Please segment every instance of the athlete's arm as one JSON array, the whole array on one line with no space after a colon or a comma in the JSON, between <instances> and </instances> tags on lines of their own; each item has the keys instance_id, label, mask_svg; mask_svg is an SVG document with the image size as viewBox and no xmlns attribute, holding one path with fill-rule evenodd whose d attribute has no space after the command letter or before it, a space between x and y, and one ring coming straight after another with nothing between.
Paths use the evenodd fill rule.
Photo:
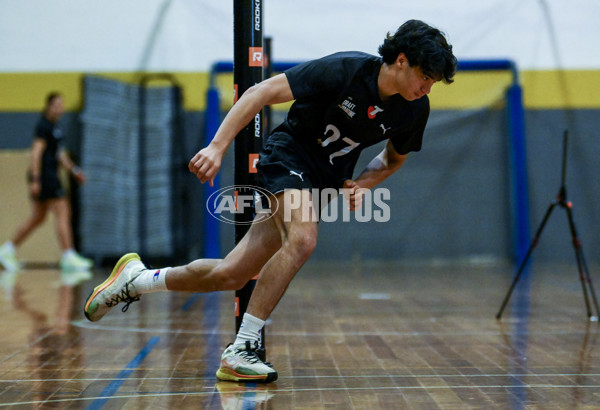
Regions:
<instances>
[{"instance_id":1,"label":"athlete's arm","mask_svg":"<svg viewBox=\"0 0 600 410\"><path fill-rule=\"evenodd\" d=\"M398 170L403 164L407 156L398 154L390 140L388 140L384 149L374 158L373 158L362 172L355 180L360 187L370 189L377 185Z\"/></svg>"},{"instance_id":2,"label":"athlete's arm","mask_svg":"<svg viewBox=\"0 0 600 410\"><path fill-rule=\"evenodd\" d=\"M361 189L371 189L380 183L400 168L404 162L407 156L398 154L390 140L380 154L373 158L361 173L355 180L346 180L344 184L345 192L349 204L350 210L354 211L360 207L362 202L362 194Z\"/></svg>"},{"instance_id":3,"label":"athlete's arm","mask_svg":"<svg viewBox=\"0 0 600 410\"><path fill-rule=\"evenodd\" d=\"M286 102L294 99L289 83L285 74L279 74L251 87L243 94L228 113L218 129L212 142L206 147L198 152L190 161L188 166L190 171L196 175L203 183L207 181L213 186L214 179L220 168L222 159L226 151L236 136L255 116L264 106Z\"/></svg>"},{"instance_id":4,"label":"athlete's arm","mask_svg":"<svg viewBox=\"0 0 600 410\"><path fill-rule=\"evenodd\" d=\"M86 177L83 171L77 166L75 164L68 155L65 150L61 150L59 154L59 161L62 166L72 174L76 181L80 184L86 183Z\"/></svg>"},{"instance_id":5,"label":"athlete's arm","mask_svg":"<svg viewBox=\"0 0 600 410\"><path fill-rule=\"evenodd\" d=\"M29 188L32 195L36 197L40 194L41 186L41 171L42 157L48 143L42 138L36 137L32 145L32 149L30 175L31 178Z\"/></svg>"}]
</instances>

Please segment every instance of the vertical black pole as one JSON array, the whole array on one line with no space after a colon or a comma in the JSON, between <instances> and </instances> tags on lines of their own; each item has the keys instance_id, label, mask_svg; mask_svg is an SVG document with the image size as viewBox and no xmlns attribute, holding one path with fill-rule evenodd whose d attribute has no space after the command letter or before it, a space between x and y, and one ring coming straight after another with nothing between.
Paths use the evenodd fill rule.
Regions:
<instances>
[{"instance_id":1,"label":"vertical black pole","mask_svg":"<svg viewBox=\"0 0 600 410\"><path fill-rule=\"evenodd\" d=\"M263 0L234 0L234 82L235 92L234 103L249 88L263 80L263 18ZM257 186L256 164L262 141L262 111L236 136L234 147L235 162L234 179L237 195L240 200L238 204L248 204L240 198L254 196L254 191L247 186ZM243 288L235 293L236 332L238 331L256 281L254 278ZM235 240L237 244L247 232L250 224L254 217L254 208L246 205L242 212L236 213ZM260 346L264 348L264 331Z\"/></svg>"},{"instance_id":2,"label":"vertical black pole","mask_svg":"<svg viewBox=\"0 0 600 410\"><path fill-rule=\"evenodd\" d=\"M272 53L271 49L272 41L271 37L264 37L264 45L263 49L264 55L264 78L267 79L271 77L273 73L272 58ZM264 131L263 135L270 135L272 128L272 113L271 106L265 106L263 112L264 113L263 122Z\"/></svg>"}]
</instances>

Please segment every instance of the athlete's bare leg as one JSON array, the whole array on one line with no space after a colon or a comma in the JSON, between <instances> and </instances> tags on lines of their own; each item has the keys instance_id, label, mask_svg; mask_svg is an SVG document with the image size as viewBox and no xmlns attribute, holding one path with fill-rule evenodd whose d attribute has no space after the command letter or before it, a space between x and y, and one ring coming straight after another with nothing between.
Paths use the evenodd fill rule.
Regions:
<instances>
[{"instance_id":1,"label":"athlete's bare leg","mask_svg":"<svg viewBox=\"0 0 600 410\"><path fill-rule=\"evenodd\" d=\"M251 296L247 310L248 313L263 320L267 319L285 292L289 284L296 274L311 255L316 246L318 230L317 225L317 218L313 212L312 201L309 191L288 190L285 195L278 195L279 210L272 218L277 225L282 237L282 244L280 248L263 267ZM295 195L301 198L301 203L299 207L290 207L290 199Z\"/></svg>"},{"instance_id":2,"label":"athlete's bare leg","mask_svg":"<svg viewBox=\"0 0 600 410\"><path fill-rule=\"evenodd\" d=\"M17 247L21 245L25 240L37 227L43 223L47 214L48 208L48 203L34 200L30 200L31 208L31 213L28 219L21 224L11 239L12 243Z\"/></svg>"},{"instance_id":3,"label":"athlete's bare leg","mask_svg":"<svg viewBox=\"0 0 600 410\"><path fill-rule=\"evenodd\" d=\"M223 259L200 259L183 266L171 268L166 277L166 285L169 290L176 291L208 292L226 290L236 290L242 287L251 279L260 273L247 312L259 318L266 319L276 305L294 276L312 253L316 245L317 231L316 217L311 212L310 196L306 190L301 206L291 210L288 202L290 197L301 192L297 190L287 190L285 196L282 192L276 196L278 206L272 217L258 215L247 233L231 252ZM311 214L310 220L305 220L306 214ZM289 212L283 212L287 206Z\"/></svg>"},{"instance_id":4,"label":"athlete's bare leg","mask_svg":"<svg viewBox=\"0 0 600 410\"><path fill-rule=\"evenodd\" d=\"M73 248L73 234L71 224L71 210L70 205L66 198L60 198L56 199L48 200L50 210L52 211L55 217L55 223L56 231L60 246L63 252Z\"/></svg>"},{"instance_id":5,"label":"athlete's bare leg","mask_svg":"<svg viewBox=\"0 0 600 410\"><path fill-rule=\"evenodd\" d=\"M166 285L169 290L178 291L208 292L226 290L236 290L241 288L251 279L258 274L263 266L281 246L281 239L280 234L272 218L268 218L268 214L259 214L256 218L246 234L229 254L223 259L199 259L183 266L171 268L168 272L166 278Z\"/></svg>"}]
</instances>

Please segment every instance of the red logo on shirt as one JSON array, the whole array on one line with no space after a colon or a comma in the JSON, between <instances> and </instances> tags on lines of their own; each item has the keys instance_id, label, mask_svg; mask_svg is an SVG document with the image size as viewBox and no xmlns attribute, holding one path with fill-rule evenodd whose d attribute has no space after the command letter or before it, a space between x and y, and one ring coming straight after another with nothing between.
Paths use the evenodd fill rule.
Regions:
<instances>
[{"instance_id":1,"label":"red logo on shirt","mask_svg":"<svg viewBox=\"0 0 600 410\"><path fill-rule=\"evenodd\" d=\"M376 106L370 106L368 109L368 116L370 119L374 119L379 112L383 112L383 109L375 105Z\"/></svg>"}]
</instances>

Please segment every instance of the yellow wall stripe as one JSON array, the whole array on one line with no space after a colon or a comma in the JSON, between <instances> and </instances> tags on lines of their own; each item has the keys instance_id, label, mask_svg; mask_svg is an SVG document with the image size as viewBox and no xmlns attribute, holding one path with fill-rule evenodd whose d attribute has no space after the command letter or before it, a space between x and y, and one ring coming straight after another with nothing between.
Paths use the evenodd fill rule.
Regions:
<instances>
[{"instance_id":1,"label":"yellow wall stripe","mask_svg":"<svg viewBox=\"0 0 600 410\"><path fill-rule=\"evenodd\" d=\"M525 71L520 73L520 82L523 87L525 107L531 109L555 109L559 108L596 109L600 108L600 70L571 70L567 71ZM83 88L83 73L63 72L61 73L0 73L0 112L33 112L41 110L46 94L57 89L65 95L66 108L70 111L77 111L82 108ZM432 109L465 109L489 106L502 105L504 91L511 82L510 72L458 72L452 85L437 84L433 87L431 95ZM176 72L172 74L183 87L184 108L189 111L205 110L205 94L209 81L209 73ZM233 91L233 81L230 73L218 77L217 83L221 91L223 108L231 106ZM100 73L99 75L133 83L138 83L141 73Z\"/></svg>"},{"instance_id":2,"label":"yellow wall stripe","mask_svg":"<svg viewBox=\"0 0 600 410\"><path fill-rule=\"evenodd\" d=\"M573 108L586 109L600 108L600 70L579 70L577 71L527 71L522 73L522 83L524 86L524 98L526 107L551 109L556 108Z\"/></svg>"},{"instance_id":3,"label":"yellow wall stripe","mask_svg":"<svg viewBox=\"0 0 600 410\"><path fill-rule=\"evenodd\" d=\"M564 108L581 109L600 109L600 71L594 70L572 70L570 71L526 71L519 73L522 87L525 107L529 109L560 109ZM455 78L456 82L450 85L438 84L434 86L430 95L432 108L437 109L478 108L502 103L505 90L512 82L511 75L507 72L458 72Z\"/></svg>"},{"instance_id":4,"label":"yellow wall stripe","mask_svg":"<svg viewBox=\"0 0 600 410\"><path fill-rule=\"evenodd\" d=\"M84 73L64 73L0 73L0 112L31 112L40 111L43 107L46 95L52 91L60 91L65 97L65 108L69 111L79 111L83 106L83 83ZM171 73L174 77L183 87L184 108L191 111L204 110L205 100L205 91L208 87L209 79L208 73ZM97 75L137 84L141 78L141 73L99 73ZM153 81L149 84L160 84L160 82Z\"/></svg>"}]
</instances>

